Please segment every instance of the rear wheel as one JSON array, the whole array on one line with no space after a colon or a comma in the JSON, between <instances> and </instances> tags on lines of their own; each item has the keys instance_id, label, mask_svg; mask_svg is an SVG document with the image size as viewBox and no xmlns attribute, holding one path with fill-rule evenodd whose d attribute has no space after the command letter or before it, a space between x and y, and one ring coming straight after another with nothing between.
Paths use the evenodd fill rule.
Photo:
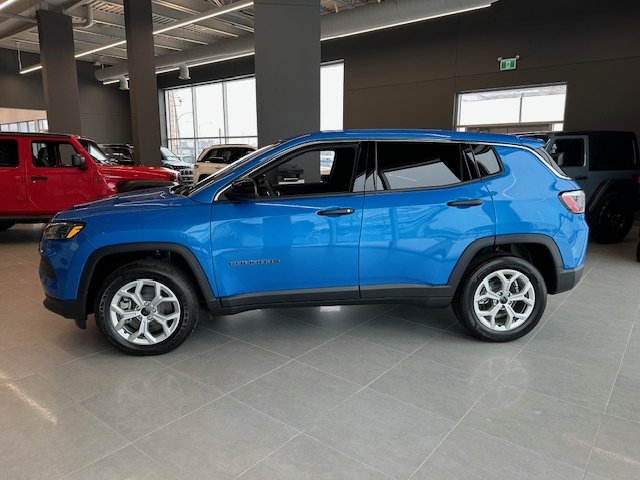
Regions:
<instances>
[{"instance_id":1,"label":"rear wheel","mask_svg":"<svg viewBox=\"0 0 640 480\"><path fill-rule=\"evenodd\" d=\"M632 226L634 218L634 210L631 206L631 203L626 196L618 192L612 192L604 195L596 207L588 216L588 221L592 238L599 243L608 244L620 242L629 232Z\"/></svg>"},{"instance_id":2,"label":"rear wheel","mask_svg":"<svg viewBox=\"0 0 640 480\"><path fill-rule=\"evenodd\" d=\"M513 340L523 336L535 327L545 310L547 292L543 278L536 268L519 257L503 256L482 263L465 279L454 301L454 312L462 324L474 335L484 340L500 342Z\"/></svg>"},{"instance_id":3,"label":"rear wheel","mask_svg":"<svg viewBox=\"0 0 640 480\"><path fill-rule=\"evenodd\" d=\"M127 353L137 355L153 355L166 353L174 349L184 342L196 326L199 305L193 286L183 271L171 264L148 261L139 261L124 266L113 273L105 281L97 297L96 314L96 321L100 329L110 342L119 349Z\"/></svg>"},{"instance_id":4,"label":"rear wheel","mask_svg":"<svg viewBox=\"0 0 640 480\"><path fill-rule=\"evenodd\" d=\"M7 221L0 221L0 232L4 231L10 228L14 225L15 225L15 222Z\"/></svg>"}]
</instances>

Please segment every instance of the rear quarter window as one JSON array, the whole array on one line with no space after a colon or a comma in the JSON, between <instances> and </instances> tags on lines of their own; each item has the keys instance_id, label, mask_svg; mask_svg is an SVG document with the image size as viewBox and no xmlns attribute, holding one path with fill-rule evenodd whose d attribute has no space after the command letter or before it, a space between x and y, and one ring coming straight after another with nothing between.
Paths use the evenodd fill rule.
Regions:
<instances>
[{"instance_id":1,"label":"rear quarter window","mask_svg":"<svg viewBox=\"0 0 640 480\"><path fill-rule=\"evenodd\" d=\"M632 133L620 132L609 132L597 135L594 135L589 138L590 148L590 170L597 170L601 171L610 170L632 170L638 168L637 142L635 137Z\"/></svg>"},{"instance_id":2,"label":"rear quarter window","mask_svg":"<svg viewBox=\"0 0 640 480\"><path fill-rule=\"evenodd\" d=\"M18 144L16 140L10 139L0 139L0 168L17 167L19 162L18 153Z\"/></svg>"},{"instance_id":3,"label":"rear quarter window","mask_svg":"<svg viewBox=\"0 0 640 480\"><path fill-rule=\"evenodd\" d=\"M546 149L541 147L541 148L536 149L536 151L546 164L556 173L562 177L569 178L569 176L559 167L555 161L547 151Z\"/></svg>"},{"instance_id":4,"label":"rear quarter window","mask_svg":"<svg viewBox=\"0 0 640 480\"><path fill-rule=\"evenodd\" d=\"M481 177L487 177L499 173L502 168L498 156L492 146L484 145L471 145L472 152Z\"/></svg>"}]
</instances>

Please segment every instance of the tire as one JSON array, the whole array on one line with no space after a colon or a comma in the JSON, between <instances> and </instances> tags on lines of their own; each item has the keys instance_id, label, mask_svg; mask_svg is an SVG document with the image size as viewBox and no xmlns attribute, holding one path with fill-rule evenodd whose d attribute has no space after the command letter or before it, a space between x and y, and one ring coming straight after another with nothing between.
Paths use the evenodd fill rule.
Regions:
<instances>
[{"instance_id":1,"label":"tire","mask_svg":"<svg viewBox=\"0 0 640 480\"><path fill-rule=\"evenodd\" d=\"M496 342L512 341L525 335L537 325L545 310L547 291L544 279L535 267L521 258L512 256L501 256L483 262L472 270L471 274L464 279L454 299L453 310L461 324L471 333L482 340ZM508 283L509 290L505 290L505 284L500 273ZM476 294L483 298L476 303ZM509 298L518 294L518 298ZM485 316L477 312L486 312ZM487 284L491 291L487 291Z\"/></svg>"},{"instance_id":2,"label":"tire","mask_svg":"<svg viewBox=\"0 0 640 480\"><path fill-rule=\"evenodd\" d=\"M2 232L9 229L10 228L14 225L15 225L15 222L9 221L0 221L0 232Z\"/></svg>"},{"instance_id":3,"label":"tire","mask_svg":"<svg viewBox=\"0 0 640 480\"><path fill-rule=\"evenodd\" d=\"M95 309L96 322L100 330L115 347L128 354L144 356L168 353L182 344L196 327L198 318L199 304L197 295L192 283L182 270L171 264L154 261L137 261L121 267L106 278L97 296ZM116 312L116 307L132 319L123 321L121 312ZM164 315L164 328L160 323L158 315ZM142 325L146 319L147 329ZM158 302L159 297L164 300Z\"/></svg>"},{"instance_id":4,"label":"tire","mask_svg":"<svg viewBox=\"0 0 640 480\"><path fill-rule=\"evenodd\" d=\"M588 216L588 220L591 236L597 243L608 244L617 243L623 240L630 230L632 226L635 214L630 202L624 194L617 192L612 192L604 195L596 207Z\"/></svg>"}]
</instances>

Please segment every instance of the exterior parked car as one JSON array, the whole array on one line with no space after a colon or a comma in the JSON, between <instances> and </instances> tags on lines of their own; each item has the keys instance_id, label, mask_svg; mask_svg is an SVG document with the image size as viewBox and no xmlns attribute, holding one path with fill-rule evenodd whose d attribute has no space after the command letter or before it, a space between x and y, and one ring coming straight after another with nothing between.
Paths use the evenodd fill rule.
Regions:
<instances>
[{"instance_id":1,"label":"exterior parked car","mask_svg":"<svg viewBox=\"0 0 640 480\"><path fill-rule=\"evenodd\" d=\"M128 144L100 144L100 147L110 160L117 164L130 166L135 165L135 162L133 152L133 146Z\"/></svg>"},{"instance_id":2,"label":"exterior parked car","mask_svg":"<svg viewBox=\"0 0 640 480\"><path fill-rule=\"evenodd\" d=\"M453 304L455 315L469 331L483 340L506 341L521 337L535 327L544 312L547 295L572 289L581 276L589 232L584 217L584 194L541 148L541 142L508 136L438 131L369 130L310 134L262 148L189 188L115 196L58 214L45 229L41 245L40 277L46 295L45 306L84 327L87 315L94 312L100 330L119 350L138 355L162 354L179 346L195 328L200 304L224 314L269 307L400 302L442 307ZM295 163L304 169L304 183L279 182L277 170ZM321 175L321 158L333 158L330 174Z\"/></svg>"},{"instance_id":3,"label":"exterior parked car","mask_svg":"<svg viewBox=\"0 0 640 480\"><path fill-rule=\"evenodd\" d=\"M194 177L196 182L199 182L212 174L252 152L257 148L248 144L225 144L223 145L216 145L205 148L200 154L194 166Z\"/></svg>"},{"instance_id":4,"label":"exterior parked car","mask_svg":"<svg viewBox=\"0 0 640 480\"><path fill-rule=\"evenodd\" d=\"M27 133L4 133L0 134L0 231L5 230L16 223L33 223L47 221L56 213L78 204L102 198L121 192L170 185L174 185L178 177L176 173L164 168L140 167L124 167L111 164L109 160L92 140L74 135Z\"/></svg>"},{"instance_id":5,"label":"exterior parked car","mask_svg":"<svg viewBox=\"0 0 640 480\"><path fill-rule=\"evenodd\" d=\"M172 151L165 147L160 148L162 162L163 166L176 170L180 173L180 183L187 185L191 185L194 180L194 164L183 160L176 156Z\"/></svg>"},{"instance_id":6,"label":"exterior parked car","mask_svg":"<svg viewBox=\"0 0 640 480\"><path fill-rule=\"evenodd\" d=\"M221 145L209 147L202 152L194 167L194 175L197 182L202 181L217 171L238 160L244 156L256 150L256 148L250 145L238 144L240 145ZM279 182L298 183L304 180L302 177L303 169L298 165L283 165L279 168L277 173ZM321 159L322 165L324 165L324 159Z\"/></svg>"},{"instance_id":7,"label":"exterior parked car","mask_svg":"<svg viewBox=\"0 0 640 480\"><path fill-rule=\"evenodd\" d=\"M586 215L592 238L601 243L615 243L621 241L631 229L636 211L639 205L639 193L640 163L637 139L635 133L629 132L586 131L584 132L555 132L550 134L547 144L547 150L561 168L577 182L585 193L587 202Z\"/></svg>"}]
</instances>

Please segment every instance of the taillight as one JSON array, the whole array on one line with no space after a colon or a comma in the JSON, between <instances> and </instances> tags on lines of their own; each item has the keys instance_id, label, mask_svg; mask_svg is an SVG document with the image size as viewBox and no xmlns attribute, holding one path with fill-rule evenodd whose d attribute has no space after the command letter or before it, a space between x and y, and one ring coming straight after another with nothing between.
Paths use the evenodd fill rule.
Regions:
<instances>
[{"instance_id":1,"label":"taillight","mask_svg":"<svg viewBox=\"0 0 640 480\"><path fill-rule=\"evenodd\" d=\"M581 214L585 212L586 199L585 194L582 190L574 190L576 191L563 192L559 197L561 201L568 210L575 214Z\"/></svg>"}]
</instances>

